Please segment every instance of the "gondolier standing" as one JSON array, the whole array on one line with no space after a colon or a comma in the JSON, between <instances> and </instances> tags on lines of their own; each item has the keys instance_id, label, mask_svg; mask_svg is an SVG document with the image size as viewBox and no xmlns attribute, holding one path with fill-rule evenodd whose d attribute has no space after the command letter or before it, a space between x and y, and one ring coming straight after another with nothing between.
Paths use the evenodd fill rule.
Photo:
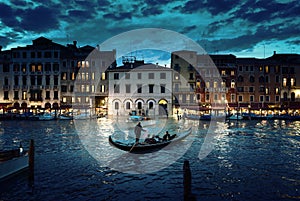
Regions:
<instances>
[{"instance_id":1,"label":"gondolier standing","mask_svg":"<svg viewBox=\"0 0 300 201\"><path fill-rule=\"evenodd\" d=\"M143 129L141 123L140 122L135 126L135 130L134 130L136 137L136 145L138 143L141 135L141 131L145 131L147 130Z\"/></svg>"}]
</instances>

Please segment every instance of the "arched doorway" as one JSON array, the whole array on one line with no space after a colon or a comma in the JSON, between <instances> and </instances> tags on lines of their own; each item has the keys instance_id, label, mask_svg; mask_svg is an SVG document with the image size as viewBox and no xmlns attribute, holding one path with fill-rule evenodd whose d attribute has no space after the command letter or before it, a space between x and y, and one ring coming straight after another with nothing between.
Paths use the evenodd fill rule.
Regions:
<instances>
[{"instance_id":1,"label":"arched doorway","mask_svg":"<svg viewBox=\"0 0 300 201\"><path fill-rule=\"evenodd\" d=\"M20 108L20 104L17 102L16 101L13 105L14 109L19 109Z\"/></svg>"},{"instance_id":2,"label":"arched doorway","mask_svg":"<svg viewBox=\"0 0 300 201\"><path fill-rule=\"evenodd\" d=\"M291 94L291 101L295 102L293 101L295 101L295 93L293 91Z\"/></svg>"},{"instance_id":3,"label":"arched doorway","mask_svg":"<svg viewBox=\"0 0 300 201\"><path fill-rule=\"evenodd\" d=\"M159 107L159 112L158 110L159 114L160 115L164 115L168 116L168 109L167 105L168 103L165 99L161 99L158 103Z\"/></svg>"},{"instance_id":4,"label":"arched doorway","mask_svg":"<svg viewBox=\"0 0 300 201\"><path fill-rule=\"evenodd\" d=\"M51 108L51 104L48 102L46 103L45 104L45 109L50 109Z\"/></svg>"},{"instance_id":5,"label":"arched doorway","mask_svg":"<svg viewBox=\"0 0 300 201\"><path fill-rule=\"evenodd\" d=\"M27 107L27 103L25 102L24 101L21 105L22 110L23 109L26 109Z\"/></svg>"},{"instance_id":6,"label":"arched doorway","mask_svg":"<svg viewBox=\"0 0 300 201\"><path fill-rule=\"evenodd\" d=\"M53 103L53 108L55 109L59 109L59 107L58 103Z\"/></svg>"}]
</instances>

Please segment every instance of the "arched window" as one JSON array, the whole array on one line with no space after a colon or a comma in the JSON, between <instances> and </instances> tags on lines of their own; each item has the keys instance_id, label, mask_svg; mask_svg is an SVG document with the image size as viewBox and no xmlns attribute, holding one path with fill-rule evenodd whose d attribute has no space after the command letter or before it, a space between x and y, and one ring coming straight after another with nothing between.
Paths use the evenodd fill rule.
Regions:
<instances>
[{"instance_id":1,"label":"arched window","mask_svg":"<svg viewBox=\"0 0 300 201\"><path fill-rule=\"evenodd\" d=\"M115 110L118 110L119 108L119 102L115 102Z\"/></svg>"},{"instance_id":2,"label":"arched window","mask_svg":"<svg viewBox=\"0 0 300 201\"><path fill-rule=\"evenodd\" d=\"M152 102L149 102L148 107L149 109L153 109L154 107L154 102L150 101Z\"/></svg>"},{"instance_id":3,"label":"arched window","mask_svg":"<svg viewBox=\"0 0 300 201\"><path fill-rule=\"evenodd\" d=\"M238 76L238 82L243 82L243 76L239 75L241 76Z\"/></svg>"},{"instance_id":4,"label":"arched window","mask_svg":"<svg viewBox=\"0 0 300 201\"><path fill-rule=\"evenodd\" d=\"M138 102L137 106L139 110L142 109L142 102Z\"/></svg>"},{"instance_id":5,"label":"arched window","mask_svg":"<svg viewBox=\"0 0 300 201\"><path fill-rule=\"evenodd\" d=\"M284 101L287 101L287 92L284 92L283 97L284 95Z\"/></svg>"},{"instance_id":6,"label":"arched window","mask_svg":"<svg viewBox=\"0 0 300 201\"><path fill-rule=\"evenodd\" d=\"M295 101L295 93L293 91L291 94L291 101Z\"/></svg>"},{"instance_id":7,"label":"arched window","mask_svg":"<svg viewBox=\"0 0 300 201\"><path fill-rule=\"evenodd\" d=\"M126 108L127 110L131 109L131 103L130 102L126 102Z\"/></svg>"},{"instance_id":8,"label":"arched window","mask_svg":"<svg viewBox=\"0 0 300 201\"><path fill-rule=\"evenodd\" d=\"M255 81L255 77L254 76L250 76L249 81L252 83L256 82Z\"/></svg>"}]
</instances>

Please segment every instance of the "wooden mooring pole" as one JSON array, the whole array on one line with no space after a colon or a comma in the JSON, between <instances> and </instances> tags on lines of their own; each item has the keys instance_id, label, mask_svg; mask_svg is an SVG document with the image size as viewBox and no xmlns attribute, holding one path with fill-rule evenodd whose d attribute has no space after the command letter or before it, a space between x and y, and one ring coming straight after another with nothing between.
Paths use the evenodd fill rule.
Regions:
<instances>
[{"instance_id":1,"label":"wooden mooring pole","mask_svg":"<svg viewBox=\"0 0 300 201\"><path fill-rule=\"evenodd\" d=\"M185 159L183 167L184 175L183 174L184 178L184 182L183 180L184 188L184 201L196 201L196 197L191 193L191 187L192 179L190 167L189 162L190 161L186 160Z\"/></svg>"},{"instance_id":2,"label":"wooden mooring pole","mask_svg":"<svg viewBox=\"0 0 300 201\"><path fill-rule=\"evenodd\" d=\"M29 167L28 180L28 184L30 188L31 186L31 189L34 185L34 154L35 150L34 145L34 141L32 138L30 141L29 156Z\"/></svg>"}]
</instances>

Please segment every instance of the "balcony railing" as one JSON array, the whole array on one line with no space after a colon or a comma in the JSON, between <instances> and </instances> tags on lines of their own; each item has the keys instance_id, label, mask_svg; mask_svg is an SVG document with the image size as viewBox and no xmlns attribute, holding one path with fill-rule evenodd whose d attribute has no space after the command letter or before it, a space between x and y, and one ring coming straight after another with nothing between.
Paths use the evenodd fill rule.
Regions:
<instances>
[{"instance_id":1,"label":"balcony railing","mask_svg":"<svg viewBox=\"0 0 300 201\"><path fill-rule=\"evenodd\" d=\"M33 97L29 98L29 101L33 101L40 102L38 101L42 102L43 100L43 98L31 98Z\"/></svg>"},{"instance_id":2,"label":"balcony railing","mask_svg":"<svg viewBox=\"0 0 300 201\"><path fill-rule=\"evenodd\" d=\"M9 85L4 85L3 88L3 90L9 90L10 89Z\"/></svg>"}]
</instances>

